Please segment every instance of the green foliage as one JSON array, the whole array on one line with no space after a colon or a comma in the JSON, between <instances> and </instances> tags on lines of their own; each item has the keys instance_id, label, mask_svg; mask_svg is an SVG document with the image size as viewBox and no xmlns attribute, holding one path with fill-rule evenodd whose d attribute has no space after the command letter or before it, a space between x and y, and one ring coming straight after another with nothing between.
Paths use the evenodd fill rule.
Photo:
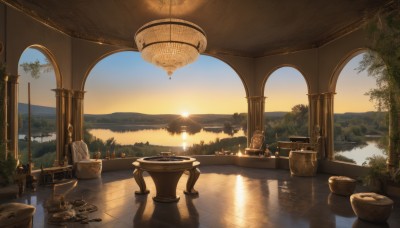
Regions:
<instances>
[{"instance_id":1,"label":"green foliage","mask_svg":"<svg viewBox=\"0 0 400 228\"><path fill-rule=\"evenodd\" d=\"M367 174L363 179L364 184L368 186L369 186L377 184L379 186L377 190L377 191L382 192L384 191L384 187L386 183L386 182L389 178L389 174L386 167L386 159L384 156L378 155L374 155L371 157L366 158L367 162L362 165L369 167L369 170Z\"/></svg>"},{"instance_id":2,"label":"green foliage","mask_svg":"<svg viewBox=\"0 0 400 228\"><path fill-rule=\"evenodd\" d=\"M53 152L49 152L42 155L43 156L33 158L32 160L34 165L33 169L39 169L41 166L46 167L52 167L54 162L56 158L56 153L54 150Z\"/></svg>"},{"instance_id":3,"label":"green foliage","mask_svg":"<svg viewBox=\"0 0 400 228\"><path fill-rule=\"evenodd\" d=\"M303 104L300 104L293 106L292 111L286 114L282 117L274 117L266 118L265 135L265 139L267 144L271 144L277 141L281 141L288 140L290 136L295 135L308 136L308 106Z\"/></svg>"},{"instance_id":4,"label":"green foliage","mask_svg":"<svg viewBox=\"0 0 400 228\"><path fill-rule=\"evenodd\" d=\"M366 113L353 113L335 114L334 117L334 144L335 151L340 151L351 150L352 148L359 147L365 145L367 140L366 135L372 135L382 137L384 138L387 134L388 130L386 118L386 113L382 112L368 112ZM383 141L378 143L381 149L388 149L384 146Z\"/></svg>"},{"instance_id":5,"label":"green foliage","mask_svg":"<svg viewBox=\"0 0 400 228\"><path fill-rule=\"evenodd\" d=\"M375 100L378 110L385 109L389 111L389 122L390 126L389 139L391 159L390 162L397 165L399 163L400 145L400 129L398 128L400 120L400 13L399 6L397 3L391 11L387 12L379 12L368 25L367 30L369 33L371 44L369 47L370 51L365 55L359 67L359 71L367 70L368 74L376 79L377 88L372 90L367 93L374 102Z\"/></svg>"},{"instance_id":6,"label":"green foliage","mask_svg":"<svg viewBox=\"0 0 400 228\"><path fill-rule=\"evenodd\" d=\"M13 174L15 173L16 167L16 160L12 157L14 156L8 156L7 159L3 159L5 158L5 155L3 151L2 153L0 153L1 158L0 159L0 177L2 180L0 183L2 185L7 185L13 182Z\"/></svg>"},{"instance_id":7,"label":"green foliage","mask_svg":"<svg viewBox=\"0 0 400 228\"><path fill-rule=\"evenodd\" d=\"M55 120L55 116L40 116L34 115L32 116L31 117L31 129L33 133L37 132L42 133L55 132L56 130ZM19 125L21 133L22 132L27 132L28 124L28 115L26 114L20 114L18 118L20 118L18 120L21 125Z\"/></svg>"},{"instance_id":8,"label":"green foliage","mask_svg":"<svg viewBox=\"0 0 400 228\"><path fill-rule=\"evenodd\" d=\"M40 73L43 71L44 72L49 72L53 70L53 66L52 65L48 60L46 57L45 60L46 61L43 65L39 60L35 60L34 62L25 62L19 65L23 68L23 69L25 73L30 73L32 78L37 79L40 77Z\"/></svg>"},{"instance_id":9,"label":"green foliage","mask_svg":"<svg viewBox=\"0 0 400 228\"><path fill-rule=\"evenodd\" d=\"M213 143L213 141L209 142L209 144L205 144L204 142L198 143L200 144L195 144L187 150L187 153L191 155L208 155L215 154L215 151L222 151L222 150L231 152L236 153L240 150L243 152L246 144L247 142L247 138L245 137L234 137L232 138L216 139Z\"/></svg>"}]
</instances>

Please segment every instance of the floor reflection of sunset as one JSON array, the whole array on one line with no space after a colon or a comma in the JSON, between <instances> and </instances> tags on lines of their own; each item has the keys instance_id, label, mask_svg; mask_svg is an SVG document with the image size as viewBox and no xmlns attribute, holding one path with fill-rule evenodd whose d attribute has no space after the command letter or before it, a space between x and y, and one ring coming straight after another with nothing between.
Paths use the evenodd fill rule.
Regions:
<instances>
[{"instance_id":1,"label":"floor reflection of sunset","mask_svg":"<svg viewBox=\"0 0 400 228\"><path fill-rule=\"evenodd\" d=\"M237 175L236 177L235 188L235 194L234 203L235 207L234 211L235 218L241 218L246 217L246 208L247 208L245 204L247 192L246 191L243 178L241 175ZM241 219L237 219L239 220L234 223L236 224L240 224L243 220Z\"/></svg>"}]
</instances>

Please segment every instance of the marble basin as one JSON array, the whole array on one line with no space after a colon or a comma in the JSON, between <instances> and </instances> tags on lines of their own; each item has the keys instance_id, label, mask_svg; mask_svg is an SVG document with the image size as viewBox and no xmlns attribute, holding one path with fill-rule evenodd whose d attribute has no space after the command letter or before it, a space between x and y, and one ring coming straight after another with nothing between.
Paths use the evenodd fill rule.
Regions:
<instances>
[{"instance_id":1,"label":"marble basin","mask_svg":"<svg viewBox=\"0 0 400 228\"><path fill-rule=\"evenodd\" d=\"M137 183L141 190L134 193L139 194L148 194L149 192L146 187L142 174L145 170L149 173L155 184L156 188L156 196L152 199L158 202L177 202L180 197L176 195L176 189L178 182L184 171L189 171L189 176L186 189L185 194L199 194L193 187L199 176L200 172L197 167L200 163L194 158L183 156L172 156L163 154L163 156L146 157L136 160L133 164L136 168L133 174Z\"/></svg>"}]
</instances>

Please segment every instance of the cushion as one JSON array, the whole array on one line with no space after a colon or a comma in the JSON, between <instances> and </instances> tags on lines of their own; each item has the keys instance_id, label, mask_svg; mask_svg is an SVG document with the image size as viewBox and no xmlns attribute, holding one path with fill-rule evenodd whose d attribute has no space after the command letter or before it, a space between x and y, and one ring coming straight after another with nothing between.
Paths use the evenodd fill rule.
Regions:
<instances>
[{"instance_id":1,"label":"cushion","mask_svg":"<svg viewBox=\"0 0 400 228\"><path fill-rule=\"evenodd\" d=\"M72 143L72 150L73 162L75 163L82 160L88 160L90 157L87 145L85 142L81 141L76 141Z\"/></svg>"},{"instance_id":2,"label":"cushion","mask_svg":"<svg viewBox=\"0 0 400 228\"><path fill-rule=\"evenodd\" d=\"M31 227L33 214L35 213L35 207L27 204L17 203L8 203L0 205L0 226L4 228L19 227Z\"/></svg>"}]
</instances>

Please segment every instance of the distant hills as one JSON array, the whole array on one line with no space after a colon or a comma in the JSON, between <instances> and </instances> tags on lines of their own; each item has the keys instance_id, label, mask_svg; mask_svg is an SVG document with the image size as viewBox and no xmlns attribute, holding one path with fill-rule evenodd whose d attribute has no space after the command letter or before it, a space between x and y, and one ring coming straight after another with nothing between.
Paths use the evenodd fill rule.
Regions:
<instances>
[{"instance_id":1,"label":"distant hills","mask_svg":"<svg viewBox=\"0 0 400 228\"><path fill-rule=\"evenodd\" d=\"M31 114L37 116L55 116L56 114L56 108L54 107L50 107L35 105L31 105ZM18 112L23 115L27 115L28 113L28 104L22 103L18 103Z\"/></svg>"},{"instance_id":2,"label":"distant hills","mask_svg":"<svg viewBox=\"0 0 400 228\"><path fill-rule=\"evenodd\" d=\"M180 118L180 115L174 114L147 114L132 112L116 112L109 114L85 114L85 122L93 124L105 123L114 124L124 124L128 123L143 124L164 124L172 121L177 118ZM190 115L190 118L201 124L223 123L232 120L232 114L194 114ZM56 116L56 111L55 107L50 107L35 105L31 105L31 111L32 115L39 116ZM348 112L350 113L336 114L334 115L343 117L341 118L346 118L359 117L365 115L370 115L375 112L356 113L352 113ZM272 118L279 118L284 116L288 112L265 112L263 117ZM19 113L25 115L28 113L28 105L24 103L19 103L18 106Z\"/></svg>"}]
</instances>

